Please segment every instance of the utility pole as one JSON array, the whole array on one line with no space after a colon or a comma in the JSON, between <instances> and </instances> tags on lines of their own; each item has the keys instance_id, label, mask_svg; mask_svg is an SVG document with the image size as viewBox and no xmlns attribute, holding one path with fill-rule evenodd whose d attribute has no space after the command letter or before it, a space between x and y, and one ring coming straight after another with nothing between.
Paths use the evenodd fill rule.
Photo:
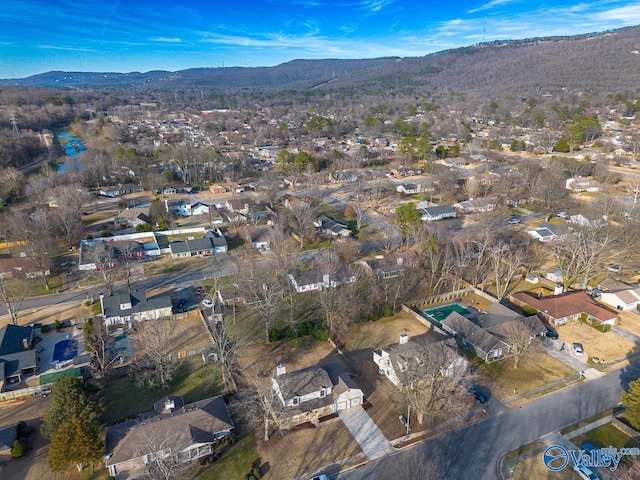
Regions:
<instances>
[{"instance_id":1,"label":"utility pole","mask_svg":"<svg viewBox=\"0 0 640 480\"><path fill-rule=\"evenodd\" d=\"M13 135L14 136L19 136L20 134L18 127L18 124L16 119L15 112L12 111L10 115L10 120L12 125Z\"/></svg>"}]
</instances>

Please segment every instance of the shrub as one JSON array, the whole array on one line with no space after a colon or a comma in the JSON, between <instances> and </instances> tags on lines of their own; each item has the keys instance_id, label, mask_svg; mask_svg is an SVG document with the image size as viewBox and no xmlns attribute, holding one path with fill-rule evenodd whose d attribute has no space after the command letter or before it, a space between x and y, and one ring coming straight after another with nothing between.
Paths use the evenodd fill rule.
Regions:
<instances>
[{"instance_id":1,"label":"shrub","mask_svg":"<svg viewBox=\"0 0 640 480\"><path fill-rule=\"evenodd\" d=\"M290 325L289 325L284 329L283 334L286 338L293 339L298 338L299 334L298 330Z\"/></svg>"},{"instance_id":2,"label":"shrub","mask_svg":"<svg viewBox=\"0 0 640 480\"><path fill-rule=\"evenodd\" d=\"M329 335L328 331L321 327L316 325L313 329L311 333L312 337L318 340L323 342L328 341L329 337Z\"/></svg>"},{"instance_id":3,"label":"shrub","mask_svg":"<svg viewBox=\"0 0 640 480\"><path fill-rule=\"evenodd\" d=\"M54 323L56 331L57 330L58 330L62 328L62 325L59 320L56 319Z\"/></svg>"},{"instance_id":4,"label":"shrub","mask_svg":"<svg viewBox=\"0 0 640 480\"><path fill-rule=\"evenodd\" d=\"M16 426L17 434L18 438L26 437L27 436L34 432L34 428L28 425L27 424L27 423L23 421L19 421Z\"/></svg>"},{"instance_id":5,"label":"shrub","mask_svg":"<svg viewBox=\"0 0 640 480\"><path fill-rule=\"evenodd\" d=\"M304 336L309 335L313 331L314 325L311 321L307 320L305 320L300 324L298 328L299 336Z\"/></svg>"},{"instance_id":6,"label":"shrub","mask_svg":"<svg viewBox=\"0 0 640 480\"><path fill-rule=\"evenodd\" d=\"M272 342L276 342L280 340L281 338L279 330L275 328L272 328L269 333L269 340Z\"/></svg>"},{"instance_id":7,"label":"shrub","mask_svg":"<svg viewBox=\"0 0 640 480\"><path fill-rule=\"evenodd\" d=\"M261 470L258 468L254 468L252 472L253 476L257 479L261 479L262 477Z\"/></svg>"},{"instance_id":8,"label":"shrub","mask_svg":"<svg viewBox=\"0 0 640 480\"><path fill-rule=\"evenodd\" d=\"M13 446L11 449L11 457L15 459L22 457L26 452L27 448L27 444L25 440L23 439L18 439L13 442Z\"/></svg>"},{"instance_id":9,"label":"shrub","mask_svg":"<svg viewBox=\"0 0 640 480\"><path fill-rule=\"evenodd\" d=\"M531 316L537 314L537 309L528 305L523 305L522 308L523 314L526 316Z\"/></svg>"}]
</instances>

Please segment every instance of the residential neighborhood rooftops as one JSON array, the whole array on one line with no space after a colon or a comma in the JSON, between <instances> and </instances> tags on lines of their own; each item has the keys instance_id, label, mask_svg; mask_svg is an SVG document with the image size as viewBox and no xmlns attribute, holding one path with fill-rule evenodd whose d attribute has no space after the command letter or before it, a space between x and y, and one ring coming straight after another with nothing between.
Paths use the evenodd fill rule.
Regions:
<instances>
[{"instance_id":1,"label":"residential neighborhood rooftops","mask_svg":"<svg viewBox=\"0 0 640 480\"><path fill-rule=\"evenodd\" d=\"M441 322L445 330L449 331L464 342L468 342L481 349L485 352L489 352L497 348L508 348L507 344L492 334L456 312L451 312L446 319Z\"/></svg>"}]
</instances>

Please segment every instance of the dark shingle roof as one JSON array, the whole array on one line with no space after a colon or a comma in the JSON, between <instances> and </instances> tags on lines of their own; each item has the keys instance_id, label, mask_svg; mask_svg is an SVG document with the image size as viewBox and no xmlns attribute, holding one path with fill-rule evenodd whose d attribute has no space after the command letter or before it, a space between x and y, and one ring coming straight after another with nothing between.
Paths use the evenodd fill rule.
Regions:
<instances>
[{"instance_id":1,"label":"dark shingle roof","mask_svg":"<svg viewBox=\"0 0 640 480\"><path fill-rule=\"evenodd\" d=\"M171 297L167 295L154 297L147 300L145 292L134 291L130 294L115 294L111 296L105 296L101 298L105 317L119 317L128 316L132 314L165 308L172 306ZM119 305L130 302L132 307L128 309L121 310Z\"/></svg>"}]
</instances>

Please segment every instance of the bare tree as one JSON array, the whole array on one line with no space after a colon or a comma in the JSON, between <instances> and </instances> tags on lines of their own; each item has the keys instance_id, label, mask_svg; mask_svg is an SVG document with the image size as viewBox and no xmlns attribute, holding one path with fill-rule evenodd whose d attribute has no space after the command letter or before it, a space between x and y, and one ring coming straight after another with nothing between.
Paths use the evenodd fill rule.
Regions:
<instances>
[{"instance_id":1,"label":"bare tree","mask_svg":"<svg viewBox=\"0 0 640 480\"><path fill-rule=\"evenodd\" d=\"M525 239L500 237L489 249L489 255L490 263L494 278L497 299L501 300L505 297L509 290L509 286L512 279L518 271L525 263L527 259L527 243Z\"/></svg>"},{"instance_id":2,"label":"bare tree","mask_svg":"<svg viewBox=\"0 0 640 480\"><path fill-rule=\"evenodd\" d=\"M267 278L250 280L247 284L255 301L255 307L261 315L265 325L265 340L268 345L270 342L269 334L272 323L274 319L273 317L276 310L283 298L284 290L281 279L277 277L269 277Z\"/></svg>"},{"instance_id":3,"label":"bare tree","mask_svg":"<svg viewBox=\"0 0 640 480\"><path fill-rule=\"evenodd\" d=\"M103 378L107 376L108 368L112 362L112 357L109 349L110 337L106 326L103 320L99 317L90 317L87 321L84 327L84 340L85 350L91 353L96 371L100 373Z\"/></svg>"},{"instance_id":4,"label":"bare tree","mask_svg":"<svg viewBox=\"0 0 640 480\"><path fill-rule=\"evenodd\" d=\"M84 242L82 251L84 263L96 265L92 275L98 278L102 285L106 290L107 296L112 294L117 275L118 252L113 243L106 241L93 240L90 242Z\"/></svg>"},{"instance_id":5,"label":"bare tree","mask_svg":"<svg viewBox=\"0 0 640 480\"><path fill-rule=\"evenodd\" d=\"M314 226L315 214L314 210L310 207L303 204L298 204L291 209L290 213L289 222L292 229L298 236L300 240L300 248L303 248L306 240L311 238L315 228Z\"/></svg>"},{"instance_id":6,"label":"bare tree","mask_svg":"<svg viewBox=\"0 0 640 480\"><path fill-rule=\"evenodd\" d=\"M220 317L220 321L211 321L208 325L213 341L213 351L222 379L223 385L232 391L237 390L237 380L241 374L241 369L237 361L239 352L247 343L246 339L241 337L238 329L235 329L231 323L231 319L227 314L223 313Z\"/></svg>"},{"instance_id":7,"label":"bare tree","mask_svg":"<svg viewBox=\"0 0 640 480\"><path fill-rule=\"evenodd\" d=\"M168 431L162 428L154 428L155 424L151 423L143 428L137 429L135 434L131 441L136 457L145 457L147 461L145 463L145 477L151 480L169 480L180 476L180 458L179 454L189 446L190 442L181 431Z\"/></svg>"},{"instance_id":8,"label":"bare tree","mask_svg":"<svg viewBox=\"0 0 640 480\"><path fill-rule=\"evenodd\" d=\"M538 344L533 342L535 335L532 329L522 321L516 320L503 323L499 328L499 333L510 347L510 353L514 361L513 366L514 369L518 368L520 361L527 356L527 354L535 348Z\"/></svg>"},{"instance_id":9,"label":"bare tree","mask_svg":"<svg viewBox=\"0 0 640 480\"><path fill-rule=\"evenodd\" d=\"M244 377L244 386L238 391L238 401L234 406L240 417L250 425L257 427L260 426L264 428L264 440L268 442L271 431L282 431L282 426L281 422L285 408L275 389L269 379L259 377L256 372L251 372Z\"/></svg>"},{"instance_id":10,"label":"bare tree","mask_svg":"<svg viewBox=\"0 0 640 480\"><path fill-rule=\"evenodd\" d=\"M401 358L400 372L399 377L406 400L415 412L420 425L424 424L425 419L432 423L454 415L463 411L467 404L466 400L468 396L464 380L466 373L466 364L457 351L457 347L453 339L430 343L413 341L412 349Z\"/></svg>"},{"instance_id":11,"label":"bare tree","mask_svg":"<svg viewBox=\"0 0 640 480\"><path fill-rule=\"evenodd\" d=\"M64 235L67 245L74 245L77 239L81 236L84 226L80 212L70 207L62 206L64 207L59 207L53 210L53 221L57 228Z\"/></svg>"},{"instance_id":12,"label":"bare tree","mask_svg":"<svg viewBox=\"0 0 640 480\"><path fill-rule=\"evenodd\" d=\"M135 333L136 357L133 364L138 373L136 377L139 383L159 384L164 390L168 389L168 383L171 379L173 373L179 363L173 360L171 352L177 340L176 333L176 320L169 317L162 317L158 319L152 319L136 322L133 327Z\"/></svg>"},{"instance_id":13,"label":"bare tree","mask_svg":"<svg viewBox=\"0 0 640 480\"><path fill-rule=\"evenodd\" d=\"M6 276L7 272L0 272L0 296L9 314L13 325L18 325L18 316L24 300L29 290L29 283L25 280L18 280L10 279Z\"/></svg>"}]
</instances>

